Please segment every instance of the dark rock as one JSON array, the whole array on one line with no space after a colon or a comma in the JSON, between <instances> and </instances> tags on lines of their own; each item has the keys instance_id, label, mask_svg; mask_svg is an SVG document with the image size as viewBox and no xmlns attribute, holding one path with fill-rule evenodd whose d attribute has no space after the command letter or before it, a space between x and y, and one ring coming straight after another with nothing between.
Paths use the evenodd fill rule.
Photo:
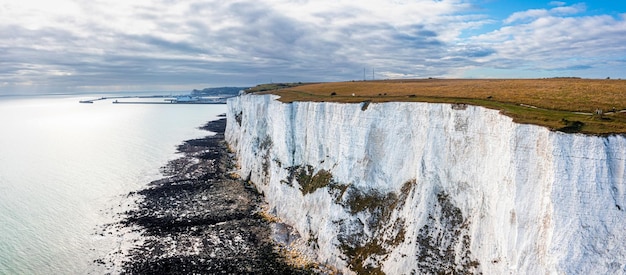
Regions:
<instances>
[{"instance_id":1,"label":"dark rock","mask_svg":"<svg viewBox=\"0 0 626 275\"><path fill-rule=\"evenodd\" d=\"M312 274L310 270L295 268L287 264L272 241L270 225L257 212L262 199L256 190L247 185L244 181L230 179L226 174L233 166L233 161L227 152L224 140L225 118L205 124L202 129L218 133L201 139L188 140L177 148L184 156L168 163L162 170L165 178L151 182L145 189L135 192L139 197L136 208L126 212L120 223L129 228L142 228L144 242L129 251L128 259L123 263L121 274Z\"/></svg>"}]
</instances>

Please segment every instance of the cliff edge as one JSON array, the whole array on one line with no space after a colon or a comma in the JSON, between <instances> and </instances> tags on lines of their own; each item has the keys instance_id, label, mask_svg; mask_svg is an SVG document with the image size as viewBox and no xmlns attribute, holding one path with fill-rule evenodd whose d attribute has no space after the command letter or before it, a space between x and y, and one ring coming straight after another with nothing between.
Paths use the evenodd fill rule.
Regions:
<instances>
[{"instance_id":1,"label":"cliff edge","mask_svg":"<svg viewBox=\"0 0 626 275\"><path fill-rule=\"evenodd\" d=\"M271 213L293 227L301 237L300 251L345 273L412 274L451 272L466 274L519 274L574 273L613 274L626 272L626 138L623 134L602 137L554 132L539 126L518 124L494 110L469 105L404 102L373 103L279 102L274 95L244 95L228 100L226 140L237 155L240 176L250 179L264 195Z\"/></svg>"}]
</instances>

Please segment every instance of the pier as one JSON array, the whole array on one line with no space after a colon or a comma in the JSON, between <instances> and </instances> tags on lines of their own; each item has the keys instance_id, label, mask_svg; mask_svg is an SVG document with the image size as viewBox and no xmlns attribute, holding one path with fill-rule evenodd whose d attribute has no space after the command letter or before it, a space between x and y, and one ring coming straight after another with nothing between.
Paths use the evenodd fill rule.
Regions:
<instances>
[{"instance_id":1,"label":"pier","mask_svg":"<svg viewBox=\"0 0 626 275\"><path fill-rule=\"evenodd\" d=\"M134 96L130 95L128 96L117 96L101 97L93 99L81 100L80 99L79 103L91 104L98 101L113 100L113 104L226 104L226 99L228 99L224 97L216 98L210 98L194 97L186 95L180 96L153 95L147 96ZM120 101L120 99L154 99L156 98L163 98L163 101Z\"/></svg>"},{"instance_id":2,"label":"pier","mask_svg":"<svg viewBox=\"0 0 626 275\"><path fill-rule=\"evenodd\" d=\"M174 102L166 101L162 102L148 101L141 102L131 101L119 101L115 100L117 101L113 101L113 104L165 104L169 105L174 104L226 104L225 100L206 101L186 102Z\"/></svg>"}]
</instances>

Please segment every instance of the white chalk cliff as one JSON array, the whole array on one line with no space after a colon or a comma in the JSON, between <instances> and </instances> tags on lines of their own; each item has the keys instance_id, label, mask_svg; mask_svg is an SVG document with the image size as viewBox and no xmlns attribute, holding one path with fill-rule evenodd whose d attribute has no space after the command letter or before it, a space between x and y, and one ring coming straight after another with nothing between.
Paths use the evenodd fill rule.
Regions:
<instances>
[{"instance_id":1,"label":"white chalk cliff","mask_svg":"<svg viewBox=\"0 0 626 275\"><path fill-rule=\"evenodd\" d=\"M240 176L251 180L264 195L272 213L294 228L301 235L300 250L320 261L347 273L420 274L444 272L498 274L625 274L626 269L626 138L623 134L602 137L554 132L539 126L517 124L497 111L475 106L407 102L346 104L305 102L281 103L272 95L244 95L228 100L226 140L237 155Z\"/></svg>"}]
</instances>

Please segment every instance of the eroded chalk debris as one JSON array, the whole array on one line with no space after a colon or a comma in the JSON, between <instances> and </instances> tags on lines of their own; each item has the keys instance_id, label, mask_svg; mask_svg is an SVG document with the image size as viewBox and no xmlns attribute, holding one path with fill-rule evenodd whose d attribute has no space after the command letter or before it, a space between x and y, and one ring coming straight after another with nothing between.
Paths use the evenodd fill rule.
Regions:
<instances>
[{"instance_id":1,"label":"eroded chalk debris","mask_svg":"<svg viewBox=\"0 0 626 275\"><path fill-rule=\"evenodd\" d=\"M141 241L128 251L122 266L109 269L124 274L299 274L311 274L311 271L290 266L276 249L271 237L270 225L258 212L261 197L253 187L249 186L243 181L230 178L225 174L232 169L233 161L227 151L224 140L225 119L210 122L201 128L217 133L215 135L187 141L177 148L184 156L168 163L162 170L165 178L151 182L145 189L135 192L138 199L136 207L124 214L119 226L129 228L141 234ZM102 258L95 263L106 264Z\"/></svg>"}]
</instances>

